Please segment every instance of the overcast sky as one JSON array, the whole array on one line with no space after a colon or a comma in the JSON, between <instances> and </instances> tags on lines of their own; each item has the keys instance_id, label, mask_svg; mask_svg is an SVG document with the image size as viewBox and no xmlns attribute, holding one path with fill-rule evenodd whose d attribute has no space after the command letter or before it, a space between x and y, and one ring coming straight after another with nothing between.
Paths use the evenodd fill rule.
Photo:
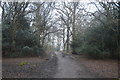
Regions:
<instances>
[{"instance_id":1,"label":"overcast sky","mask_svg":"<svg viewBox=\"0 0 120 80\"><path fill-rule=\"evenodd\" d=\"M92 1L96 1L94 0L79 0L81 2L85 4L86 6L84 7L88 9L86 10L92 12L96 11L96 7L95 6L90 4L89 5L87 4L91 2ZM0 7L0 20L1 20L2 13L2 9ZM71 0L60 0L57 2L64 1L73 1ZM4 1L8 1L6 0L1 0ZM23 0L18 0L21 1ZM76 1L77 1L77 0L73 0ZM33 1L35 0L33 0L31 0ZM11 0L9 0L9 1L10 1ZM13 1L14 1L15 0L13 0ZM36 0L37 1L39 0ZM52 1L53 1L54 0L52 0ZM0 22L1 22L2 21L0 21Z\"/></svg>"}]
</instances>

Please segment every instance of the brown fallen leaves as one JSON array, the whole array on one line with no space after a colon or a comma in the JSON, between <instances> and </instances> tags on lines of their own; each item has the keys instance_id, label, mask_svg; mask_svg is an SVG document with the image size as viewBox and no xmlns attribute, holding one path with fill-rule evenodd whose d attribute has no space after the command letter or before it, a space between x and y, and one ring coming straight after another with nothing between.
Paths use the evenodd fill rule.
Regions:
<instances>
[{"instance_id":1,"label":"brown fallen leaves","mask_svg":"<svg viewBox=\"0 0 120 80\"><path fill-rule=\"evenodd\" d=\"M81 60L79 61L83 63L83 65L84 65L92 72L98 74L100 76L102 77L100 78L118 78L118 60L113 60L109 59L101 60L90 59L82 55L77 56L79 55L74 55L74 56L77 60Z\"/></svg>"}]
</instances>

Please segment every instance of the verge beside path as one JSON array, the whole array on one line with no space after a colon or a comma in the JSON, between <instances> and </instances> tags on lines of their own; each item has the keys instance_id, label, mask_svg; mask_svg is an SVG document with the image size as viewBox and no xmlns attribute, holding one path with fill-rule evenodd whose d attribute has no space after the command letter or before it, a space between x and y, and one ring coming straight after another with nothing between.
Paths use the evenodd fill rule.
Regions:
<instances>
[{"instance_id":1,"label":"verge beside path","mask_svg":"<svg viewBox=\"0 0 120 80\"><path fill-rule=\"evenodd\" d=\"M56 58L57 59L55 55L53 56L49 60L45 59L37 58L38 57L34 58L20 58L16 59L18 58L14 59L3 59L2 68L2 77L5 78L51 78L55 72L57 66L57 62ZM22 66L19 66L17 65L21 62L27 62L30 63Z\"/></svg>"}]
</instances>

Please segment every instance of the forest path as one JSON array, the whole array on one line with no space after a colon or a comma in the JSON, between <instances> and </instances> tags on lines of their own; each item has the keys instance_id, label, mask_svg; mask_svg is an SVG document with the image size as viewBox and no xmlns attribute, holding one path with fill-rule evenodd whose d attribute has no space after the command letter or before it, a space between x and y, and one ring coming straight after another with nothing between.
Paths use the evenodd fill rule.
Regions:
<instances>
[{"instance_id":1,"label":"forest path","mask_svg":"<svg viewBox=\"0 0 120 80\"><path fill-rule=\"evenodd\" d=\"M63 56L63 54L59 52L55 52L56 55L58 59L58 68L56 74L55 73L54 78L96 78L96 76L88 71L81 63L78 64L74 59L70 58L71 57L67 55Z\"/></svg>"}]
</instances>

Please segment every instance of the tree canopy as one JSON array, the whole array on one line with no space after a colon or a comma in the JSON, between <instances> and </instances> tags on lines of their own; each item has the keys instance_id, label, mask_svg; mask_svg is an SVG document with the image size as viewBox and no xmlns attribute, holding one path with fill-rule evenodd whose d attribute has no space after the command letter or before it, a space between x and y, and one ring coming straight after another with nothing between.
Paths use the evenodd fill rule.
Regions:
<instances>
[{"instance_id":1,"label":"tree canopy","mask_svg":"<svg viewBox=\"0 0 120 80\"><path fill-rule=\"evenodd\" d=\"M2 10L2 45L3 57L13 57L34 56L41 56L45 55L45 52L48 51L61 50L68 53L79 54L84 54L93 58L117 58L120 51L120 28L118 22L119 24L120 18L120 2L91 2L87 3L81 2L59 2L61 3L55 2L1 2L0 6ZM89 8L94 6L95 10L93 11L88 10Z\"/></svg>"}]
</instances>

